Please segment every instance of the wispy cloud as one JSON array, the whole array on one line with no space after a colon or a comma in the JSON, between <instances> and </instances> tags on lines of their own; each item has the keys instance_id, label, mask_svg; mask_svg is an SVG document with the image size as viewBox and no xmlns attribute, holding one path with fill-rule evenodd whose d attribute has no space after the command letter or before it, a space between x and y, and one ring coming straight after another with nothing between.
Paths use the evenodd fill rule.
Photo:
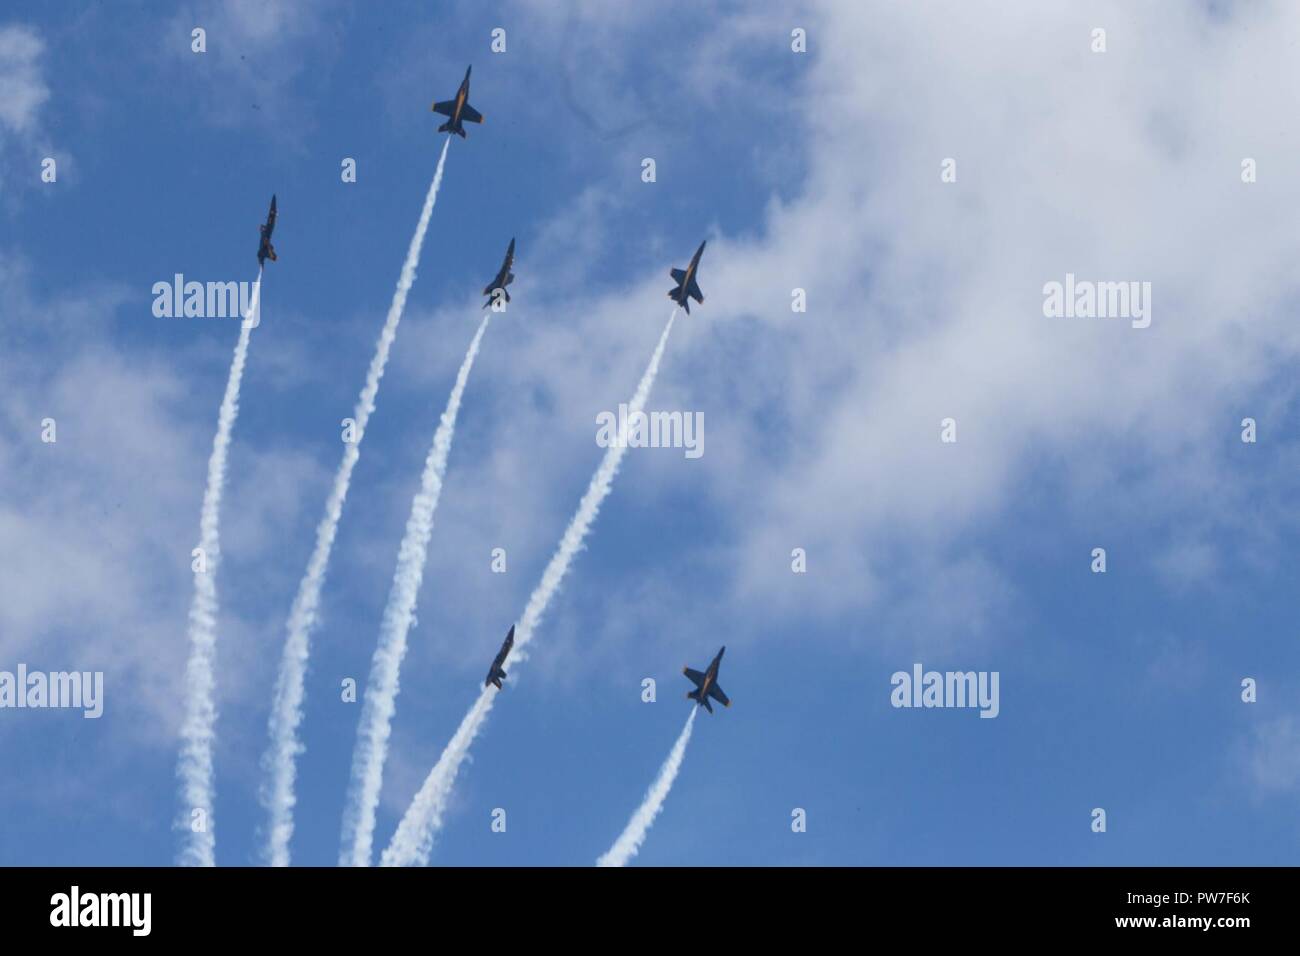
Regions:
<instances>
[{"instance_id":1,"label":"wispy cloud","mask_svg":"<svg viewBox=\"0 0 1300 956\"><path fill-rule=\"evenodd\" d=\"M45 47L43 40L33 28L17 25L0 26L0 129L11 135L24 136L34 133L37 128L40 111L51 95L45 80L41 62Z\"/></svg>"},{"instance_id":2,"label":"wispy cloud","mask_svg":"<svg viewBox=\"0 0 1300 956\"><path fill-rule=\"evenodd\" d=\"M317 115L316 99L300 88L309 60L318 64L338 51L340 35L336 26L342 14L336 2L317 3L306 0L198 0L174 14L154 41L165 56L160 58L164 68L201 81L193 84L183 81L182 86L200 100L202 120L223 127L253 126L284 141L285 147L311 129ZM192 51L192 33L196 28L205 31L206 52L198 54Z\"/></svg>"},{"instance_id":3,"label":"wispy cloud","mask_svg":"<svg viewBox=\"0 0 1300 956\"><path fill-rule=\"evenodd\" d=\"M1251 778L1261 792L1267 794L1292 793L1300 790L1300 720L1293 715L1284 715L1261 723L1253 729L1247 760Z\"/></svg>"},{"instance_id":4,"label":"wispy cloud","mask_svg":"<svg viewBox=\"0 0 1300 956\"><path fill-rule=\"evenodd\" d=\"M45 126L43 114L51 95L45 72L46 43L35 28L18 24L0 25L0 193L15 193L15 186L39 184L41 171L39 161L53 152ZM66 160L68 155L61 152L57 159Z\"/></svg>"}]
</instances>

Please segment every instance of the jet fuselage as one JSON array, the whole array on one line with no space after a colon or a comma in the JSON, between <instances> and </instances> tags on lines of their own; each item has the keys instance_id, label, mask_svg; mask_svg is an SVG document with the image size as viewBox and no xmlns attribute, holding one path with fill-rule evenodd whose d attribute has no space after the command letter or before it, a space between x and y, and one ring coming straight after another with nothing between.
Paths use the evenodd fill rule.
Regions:
<instances>
[{"instance_id":1,"label":"jet fuselage","mask_svg":"<svg viewBox=\"0 0 1300 956\"><path fill-rule=\"evenodd\" d=\"M512 625L498 653L492 663L484 683L485 687L491 684L495 685L499 691L502 687L502 680L507 676L503 665L514 643L515 626Z\"/></svg>"},{"instance_id":2,"label":"jet fuselage","mask_svg":"<svg viewBox=\"0 0 1300 956\"><path fill-rule=\"evenodd\" d=\"M266 222L259 226L260 236L259 248L257 255L259 267L263 267L266 259L277 260L276 252L270 240L276 223L277 213L276 196L273 195Z\"/></svg>"}]
</instances>

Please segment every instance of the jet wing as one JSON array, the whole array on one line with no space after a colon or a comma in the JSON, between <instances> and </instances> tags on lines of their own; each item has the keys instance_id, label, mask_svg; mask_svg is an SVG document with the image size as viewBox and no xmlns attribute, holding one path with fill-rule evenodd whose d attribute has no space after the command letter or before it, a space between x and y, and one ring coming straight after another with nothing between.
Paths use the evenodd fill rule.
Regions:
<instances>
[{"instance_id":1,"label":"jet wing","mask_svg":"<svg viewBox=\"0 0 1300 956\"><path fill-rule=\"evenodd\" d=\"M709 687L708 695L716 700L725 707L730 707L730 700L715 682Z\"/></svg>"},{"instance_id":2,"label":"jet wing","mask_svg":"<svg viewBox=\"0 0 1300 956\"><path fill-rule=\"evenodd\" d=\"M705 676L703 673L688 667L685 667L682 672L698 687L702 686Z\"/></svg>"},{"instance_id":3,"label":"jet wing","mask_svg":"<svg viewBox=\"0 0 1300 956\"><path fill-rule=\"evenodd\" d=\"M484 118L480 113L467 103L462 106L461 117L462 120L477 123L482 123Z\"/></svg>"},{"instance_id":4,"label":"jet wing","mask_svg":"<svg viewBox=\"0 0 1300 956\"><path fill-rule=\"evenodd\" d=\"M686 291L687 295L693 298L699 303L703 303L704 299L703 295L693 276Z\"/></svg>"},{"instance_id":5,"label":"jet wing","mask_svg":"<svg viewBox=\"0 0 1300 956\"><path fill-rule=\"evenodd\" d=\"M684 270L674 268L670 270L671 279L680 284L685 277L686 273Z\"/></svg>"},{"instance_id":6,"label":"jet wing","mask_svg":"<svg viewBox=\"0 0 1300 956\"><path fill-rule=\"evenodd\" d=\"M443 101L436 102L431 106L432 111L449 117L452 115L456 101Z\"/></svg>"}]
</instances>

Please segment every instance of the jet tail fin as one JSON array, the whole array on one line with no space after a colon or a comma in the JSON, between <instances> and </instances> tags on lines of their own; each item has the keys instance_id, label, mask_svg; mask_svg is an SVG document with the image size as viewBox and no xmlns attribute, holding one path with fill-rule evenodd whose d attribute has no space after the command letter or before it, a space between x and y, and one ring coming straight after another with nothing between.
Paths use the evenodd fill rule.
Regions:
<instances>
[{"instance_id":1,"label":"jet tail fin","mask_svg":"<svg viewBox=\"0 0 1300 956\"><path fill-rule=\"evenodd\" d=\"M698 687L695 691L688 692L686 696L690 699L695 701L705 707L711 714L713 711L708 695L701 697Z\"/></svg>"}]
</instances>

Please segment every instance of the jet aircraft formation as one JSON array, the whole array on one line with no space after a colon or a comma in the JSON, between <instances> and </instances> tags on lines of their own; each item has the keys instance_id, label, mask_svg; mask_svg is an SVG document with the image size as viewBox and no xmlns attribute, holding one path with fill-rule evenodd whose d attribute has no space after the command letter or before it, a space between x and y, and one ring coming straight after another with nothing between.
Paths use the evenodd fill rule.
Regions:
<instances>
[{"instance_id":1,"label":"jet aircraft formation","mask_svg":"<svg viewBox=\"0 0 1300 956\"><path fill-rule=\"evenodd\" d=\"M433 102L431 111L448 117L447 121L438 127L438 131L467 137L462 122L482 123L485 117L468 103L472 64L452 100ZM697 280L699 266L707 241L700 244L685 270L672 268L669 274L676 284L667 295L689 314L691 298L702 305L704 297ZM725 647L717 655L703 674L688 667L683 672L696 684L696 690L686 695L711 712L710 698L730 707L730 702L715 681ZM515 240L512 236L498 272L483 290L485 309L500 298L509 303L511 299L507 287L516 279L513 271ZM260 268L267 259L277 261L276 252L270 240L277 220L277 200L273 194L266 222L259 227L261 236L257 256ZM513 625L490 668L484 686L493 685L500 689L506 674L502 666L513 645L515 629Z\"/></svg>"},{"instance_id":2,"label":"jet aircraft formation","mask_svg":"<svg viewBox=\"0 0 1300 956\"><path fill-rule=\"evenodd\" d=\"M454 97L450 100L434 102L430 110L447 118L437 131L467 137L463 122L484 123L484 116L468 103L472 65L466 73ZM728 708L731 702L716 681L725 646L716 655L703 673L687 667L682 671L696 686L686 696L712 713L712 700ZM702 241L685 270L672 268L669 273L675 285L666 294L689 315L691 299L701 305L705 298L698 282L698 271L706 243ZM508 303L512 300L507 288L516 279L513 270L516 242L512 236L497 273L481 293L487 298L483 309L501 300ZM260 226L260 241L257 253L259 267L263 267L266 260L276 261L278 257L270 240L277 221L277 199L273 194L265 223ZM495 686L500 692L506 675L504 664L514 645L515 629L512 625L492 662L483 686Z\"/></svg>"}]
</instances>

